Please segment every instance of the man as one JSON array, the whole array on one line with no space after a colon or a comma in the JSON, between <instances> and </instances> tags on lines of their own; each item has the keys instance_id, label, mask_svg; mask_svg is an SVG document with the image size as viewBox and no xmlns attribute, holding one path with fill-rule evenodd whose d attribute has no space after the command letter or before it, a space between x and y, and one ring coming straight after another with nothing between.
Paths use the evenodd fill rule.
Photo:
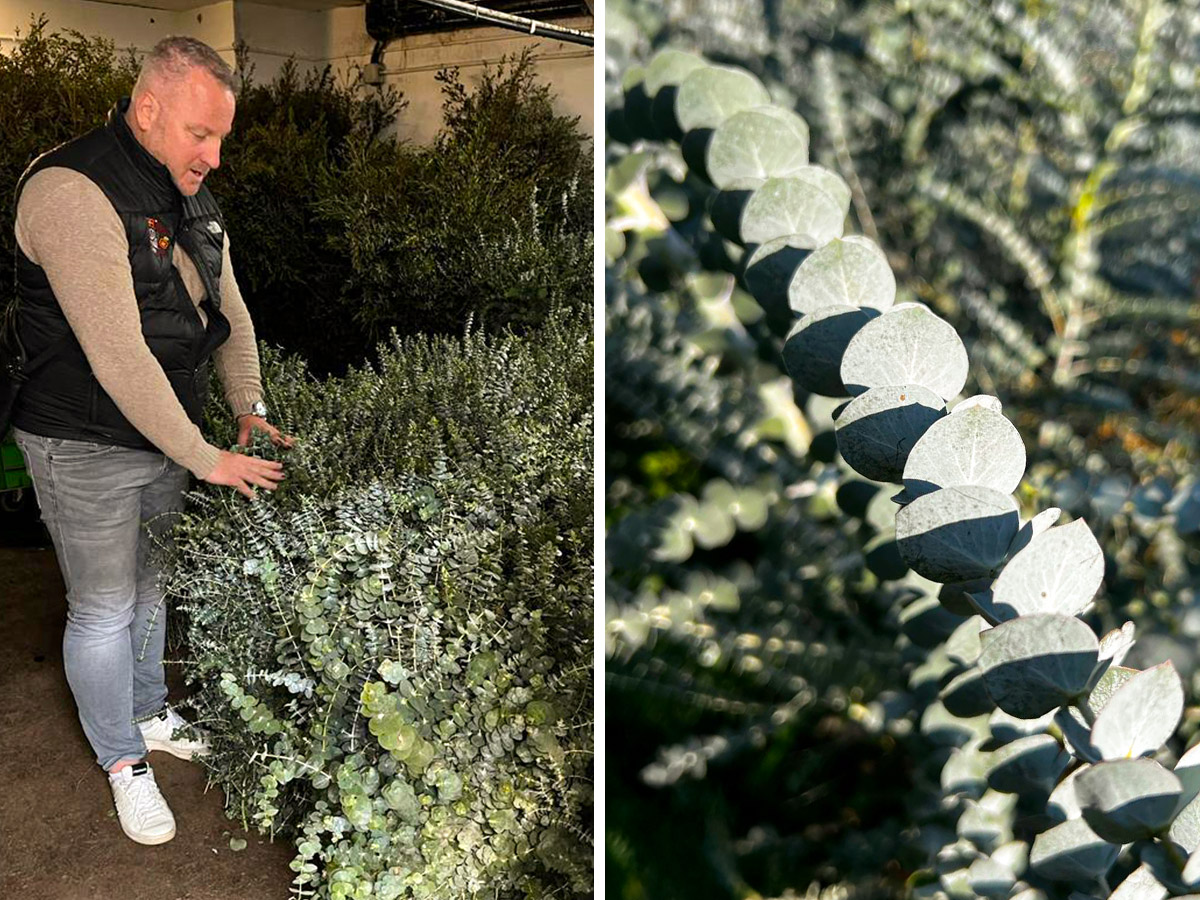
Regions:
<instances>
[{"instance_id":1,"label":"man","mask_svg":"<svg viewBox=\"0 0 1200 900\"><path fill-rule=\"evenodd\" d=\"M145 757L156 749L187 759L207 752L206 741L177 735L187 723L165 705L163 598L149 551L181 508L189 474L253 497L258 487L273 491L283 477L282 464L222 450L207 443L200 432L211 355L238 423L240 445L258 428L284 447L292 442L266 421L254 330L233 275L223 220L204 179L220 162L220 144L231 128L235 110L234 75L209 46L187 37L162 40L145 59L131 97L117 102L104 125L35 159L18 184L16 213L18 328L30 362L12 419L67 589L68 615L63 644L65 669L85 735L108 775L122 829L136 842L155 845L172 839L176 824Z\"/></svg>"}]
</instances>

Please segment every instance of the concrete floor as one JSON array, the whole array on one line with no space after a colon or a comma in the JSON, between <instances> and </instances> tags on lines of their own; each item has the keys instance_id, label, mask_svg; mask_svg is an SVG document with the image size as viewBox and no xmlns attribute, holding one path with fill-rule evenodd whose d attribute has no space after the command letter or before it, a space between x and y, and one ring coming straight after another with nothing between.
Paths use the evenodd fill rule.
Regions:
<instances>
[{"instance_id":1,"label":"concrete floor","mask_svg":"<svg viewBox=\"0 0 1200 900\"><path fill-rule=\"evenodd\" d=\"M34 513L0 511L0 657L0 753L8 764L0 788L0 898L31 900L287 900L293 874L287 867L295 852L291 843L282 837L275 844L225 818L220 788L207 789L205 768L157 751L150 756L157 780L177 819L177 836L168 844L150 847L134 844L120 830L105 777L95 762L78 721L62 665L61 641L66 609L63 585L54 554ZM173 699L179 699L181 682L176 666L167 666ZM248 847L237 853L228 847L231 836L247 839Z\"/></svg>"}]
</instances>

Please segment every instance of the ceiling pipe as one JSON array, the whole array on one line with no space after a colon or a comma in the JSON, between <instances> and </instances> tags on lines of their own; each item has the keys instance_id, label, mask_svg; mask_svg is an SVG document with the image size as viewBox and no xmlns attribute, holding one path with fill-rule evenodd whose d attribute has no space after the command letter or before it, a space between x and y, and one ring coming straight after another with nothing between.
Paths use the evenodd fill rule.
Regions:
<instances>
[{"instance_id":1,"label":"ceiling pipe","mask_svg":"<svg viewBox=\"0 0 1200 900\"><path fill-rule=\"evenodd\" d=\"M414 0L414 2L440 9L463 14L499 26L533 35L541 35L555 39L588 46L594 46L594 33L546 23L492 9L462 0Z\"/></svg>"}]
</instances>

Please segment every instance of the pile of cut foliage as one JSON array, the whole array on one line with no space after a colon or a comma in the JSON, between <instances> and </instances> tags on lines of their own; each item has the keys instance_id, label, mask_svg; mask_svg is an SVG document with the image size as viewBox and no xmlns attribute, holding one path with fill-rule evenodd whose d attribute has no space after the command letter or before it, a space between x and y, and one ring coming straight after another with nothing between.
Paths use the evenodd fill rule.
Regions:
<instances>
[{"instance_id":1,"label":"pile of cut foliage","mask_svg":"<svg viewBox=\"0 0 1200 900\"><path fill-rule=\"evenodd\" d=\"M589 316L562 311L533 339L513 337L407 338L380 349L380 363L320 382L299 361L264 348L263 372L268 405L297 446L282 452L258 442L252 452L286 459L285 486L250 503L234 492L204 485L192 494L177 534L169 589L178 619L171 635L187 644L185 669L197 720L214 733L210 776L225 789L229 813L263 832L295 839L295 896L331 898L446 898L488 891L489 896L577 895L591 890L592 632L592 342ZM209 429L229 446L235 440L227 414L211 408Z\"/></svg>"}]
</instances>

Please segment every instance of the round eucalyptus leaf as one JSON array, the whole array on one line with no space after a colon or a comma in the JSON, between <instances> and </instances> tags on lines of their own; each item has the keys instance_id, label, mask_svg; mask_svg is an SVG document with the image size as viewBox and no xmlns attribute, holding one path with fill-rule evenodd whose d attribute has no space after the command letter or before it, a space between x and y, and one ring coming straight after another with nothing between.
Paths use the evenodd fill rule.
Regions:
<instances>
[{"instance_id":1,"label":"round eucalyptus leaf","mask_svg":"<svg viewBox=\"0 0 1200 900\"><path fill-rule=\"evenodd\" d=\"M692 71L680 82L675 104L675 120L684 133L700 128L715 128L738 111L770 104L770 96L759 80L741 68L709 65Z\"/></svg>"},{"instance_id":2,"label":"round eucalyptus leaf","mask_svg":"<svg viewBox=\"0 0 1200 900\"><path fill-rule=\"evenodd\" d=\"M980 669L972 666L952 679L939 693L939 698L951 714L966 718L990 713L997 707L987 691ZM1002 791L996 784L991 786Z\"/></svg>"},{"instance_id":3,"label":"round eucalyptus leaf","mask_svg":"<svg viewBox=\"0 0 1200 900\"><path fill-rule=\"evenodd\" d=\"M1063 707L1058 710L1054 717L1054 721L1061 731L1066 746L1074 756L1089 763L1094 763L1103 760L1099 750L1092 744L1090 727L1079 711L1074 707Z\"/></svg>"},{"instance_id":4,"label":"round eucalyptus leaf","mask_svg":"<svg viewBox=\"0 0 1200 900\"><path fill-rule=\"evenodd\" d=\"M1117 666L1110 665L1103 673L1087 696L1086 705L1091 719L1094 723L1106 706L1113 695L1135 676L1139 674L1139 670ZM1103 659L1103 651L1100 658Z\"/></svg>"},{"instance_id":5,"label":"round eucalyptus leaf","mask_svg":"<svg viewBox=\"0 0 1200 900\"><path fill-rule=\"evenodd\" d=\"M1173 852L1169 852L1165 842L1155 842L1142 846L1140 855L1142 863L1150 868L1153 875L1168 889L1175 900L1186 900L1197 895L1186 894L1190 886L1184 883L1179 865L1176 860L1177 848L1172 848Z\"/></svg>"},{"instance_id":6,"label":"round eucalyptus leaf","mask_svg":"<svg viewBox=\"0 0 1200 900\"><path fill-rule=\"evenodd\" d=\"M940 774L941 788L946 795L958 793L976 799L982 796L987 786L986 775L991 754L981 751L981 741L972 741L960 747L953 748Z\"/></svg>"},{"instance_id":7,"label":"round eucalyptus leaf","mask_svg":"<svg viewBox=\"0 0 1200 900\"><path fill-rule=\"evenodd\" d=\"M967 872L967 881L973 896L991 898L1006 898L1016 881L1016 877L1010 869L990 858L980 858L971 864Z\"/></svg>"},{"instance_id":8,"label":"round eucalyptus leaf","mask_svg":"<svg viewBox=\"0 0 1200 900\"><path fill-rule=\"evenodd\" d=\"M864 515L864 521L878 532L894 532L895 518L899 508L891 498L891 488L879 492L872 498Z\"/></svg>"},{"instance_id":9,"label":"round eucalyptus leaf","mask_svg":"<svg viewBox=\"0 0 1200 900\"><path fill-rule=\"evenodd\" d=\"M762 528L766 523L769 511L769 498L763 491L753 487L743 487L738 491L737 500L730 510L740 528L744 531L756 531Z\"/></svg>"},{"instance_id":10,"label":"round eucalyptus leaf","mask_svg":"<svg viewBox=\"0 0 1200 900\"><path fill-rule=\"evenodd\" d=\"M701 495L701 502L705 505L712 504L728 511L736 504L738 496L737 488L724 479L719 478L708 481L703 488Z\"/></svg>"},{"instance_id":11,"label":"round eucalyptus leaf","mask_svg":"<svg viewBox=\"0 0 1200 900\"><path fill-rule=\"evenodd\" d=\"M1109 896L1109 900L1164 900L1170 894L1166 887L1156 878L1148 865L1143 864L1123 880L1113 893Z\"/></svg>"},{"instance_id":12,"label":"round eucalyptus leaf","mask_svg":"<svg viewBox=\"0 0 1200 900\"><path fill-rule=\"evenodd\" d=\"M843 218L848 215L852 197L851 189L842 177L833 171L818 165L810 165L799 170L792 176L808 182L819 189L832 198L835 203L842 211Z\"/></svg>"},{"instance_id":13,"label":"round eucalyptus leaf","mask_svg":"<svg viewBox=\"0 0 1200 900\"><path fill-rule=\"evenodd\" d=\"M864 564L878 578L885 581L899 581L909 570L900 553L895 538L894 532L884 532L873 537L863 546Z\"/></svg>"},{"instance_id":14,"label":"round eucalyptus leaf","mask_svg":"<svg viewBox=\"0 0 1200 900\"><path fill-rule=\"evenodd\" d=\"M828 306L870 307L882 311L890 309L895 302L896 284L894 275L883 251L868 238L859 236L832 239L818 248L796 273L787 289L791 308L801 314L811 313ZM904 383L914 379L901 379L885 383L895 384Z\"/></svg>"},{"instance_id":15,"label":"round eucalyptus leaf","mask_svg":"<svg viewBox=\"0 0 1200 900\"><path fill-rule=\"evenodd\" d=\"M920 732L933 743L942 746L960 746L974 739L981 739L988 734L988 717L984 715L965 719L954 716L939 702L932 702L925 710L921 717Z\"/></svg>"},{"instance_id":16,"label":"round eucalyptus leaf","mask_svg":"<svg viewBox=\"0 0 1200 900\"><path fill-rule=\"evenodd\" d=\"M959 819L956 830L959 836L969 840L985 853L989 853L1012 840L1013 811L1017 800L1015 796L989 790L977 801L966 800L964 811Z\"/></svg>"},{"instance_id":17,"label":"round eucalyptus leaf","mask_svg":"<svg viewBox=\"0 0 1200 900\"><path fill-rule=\"evenodd\" d=\"M1189 857L1181 873L1181 879L1190 889L1200 887L1200 853L1193 852Z\"/></svg>"},{"instance_id":18,"label":"round eucalyptus leaf","mask_svg":"<svg viewBox=\"0 0 1200 900\"><path fill-rule=\"evenodd\" d=\"M932 649L945 641L959 624L960 619L945 610L934 596L926 596L917 599L907 606L898 616L902 632L917 646L927 649Z\"/></svg>"},{"instance_id":19,"label":"round eucalyptus leaf","mask_svg":"<svg viewBox=\"0 0 1200 900\"><path fill-rule=\"evenodd\" d=\"M714 192L709 202L707 212L715 230L722 236L735 243L744 245L748 242L743 237L743 219L748 203L755 194L753 190L719 190ZM784 236L793 232L788 231L771 237Z\"/></svg>"},{"instance_id":20,"label":"round eucalyptus leaf","mask_svg":"<svg viewBox=\"0 0 1200 900\"><path fill-rule=\"evenodd\" d=\"M989 691L999 707L1018 718L1036 718L1073 701L1085 691L1097 662L1099 645L1095 635L1087 625L1075 617L1056 615L1030 615L1005 622L981 634L983 649L979 663Z\"/></svg>"},{"instance_id":21,"label":"round eucalyptus leaf","mask_svg":"<svg viewBox=\"0 0 1200 900\"><path fill-rule=\"evenodd\" d=\"M1110 659L1113 666L1119 666L1135 642L1135 624L1131 621L1127 621L1121 628L1110 631L1101 639L1101 659Z\"/></svg>"},{"instance_id":22,"label":"round eucalyptus leaf","mask_svg":"<svg viewBox=\"0 0 1200 900\"><path fill-rule=\"evenodd\" d=\"M1029 844L1022 840L1014 840L996 849L989 858L1015 873L1022 873L1028 868Z\"/></svg>"},{"instance_id":23,"label":"round eucalyptus leaf","mask_svg":"<svg viewBox=\"0 0 1200 900\"><path fill-rule=\"evenodd\" d=\"M1075 788L1076 781L1080 774L1088 770L1091 766L1086 764L1070 772L1054 789L1047 800L1046 811L1055 820L1061 822L1069 820L1082 818L1082 808L1079 803Z\"/></svg>"},{"instance_id":24,"label":"round eucalyptus leaf","mask_svg":"<svg viewBox=\"0 0 1200 900\"><path fill-rule=\"evenodd\" d=\"M999 746L1027 736L1044 733L1054 720L1054 712L1049 713L1042 717L1035 719L1021 719L1013 716L998 707L989 717L988 724L993 741Z\"/></svg>"},{"instance_id":25,"label":"round eucalyptus leaf","mask_svg":"<svg viewBox=\"0 0 1200 900\"><path fill-rule=\"evenodd\" d=\"M683 562L690 558L694 549L690 532L680 528L672 528L662 532L657 546L652 555L655 560L677 563Z\"/></svg>"},{"instance_id":26,"label":"round eucalyptus leaf","mask_svg":"<svg viewBox=\"0 0 1200 900\"><path fill-rule=\"evenodd\" d=\"M787 286L810 252L810 248L802 245L809 242L805 235L790 235L778 238L761 245L748 254L742 277L747 289L768 315L778 321L790 321L795 317L787 302Z\"/></svg>"},{"instance_id":27,"label":"round eucalyptus leaf","mask_svg":"<svg viewBox=\"0 0 1200 900\"><path fill-rule=\"evenodd\" d=\"M790 376L802 387L811 393L834 397L845 397L847 392L840 378L840 364L846 347L855 334L873 318L880 314L875 310L844 306L828 306L798 320L788 335L783 348L784 364Z\"/></svg>"},{"instance_id":28,"label":"round eucalyptus leaf","mask_svg":"<svg viewBox=\"0 0 1200 900\"><path fill-rule=\"evenodd\" d=\"M989 395L975 395L966 398L956 404L951 411L953 413L965 412L972 409L985 408L997 413L1003 413L1001 401L996 397Z\"/></svg>"},{"instance_id":29,"label":"round eucalyptus leaf","mask_svg":"<svg viewBox=\"0 0 1200 900\"><path fill-rule=\"evenodd\" d=\"M853 399L836 419L836 431L838 448L847 463L860 474L875 481L894 482L899 480L910 450L930 426L945 414L942 399L918 385L899 385L876 388Z\"/></svg>"},{"instance_id":30,"label":"round eucalyptus leaf","mask_svg":"<svg viewBox=\"0 0 1200 900\"><path fill-rule=\"evenodd\" d=\"M1052 528L1037 537L1007 563L995 583L992 600L995 616L1002 620L1035 613L1051 612L1067 615L1077 615L1090 605L1103 579L1104 567L1103 552L1085 521L1079 519L1067 525Z\"/></svg>"},{"instance_id":31,"label":"round eucalyptus leaf","mask_svg":"<svg viewBox=\"0 0 1200 900\"><path fill-rule=\"evenodd\" d=\"M988 784L992 789L1008 793L1049 795L1070 760L1070 756L1052 736L1044 734L1019 739L996 750L991 756L991 767L988 774Z\"/></svg>"},{"instance_id":32,"label":"round eucalyptus leaf","mask_svg":"<svg viewBox=\"0 0 1200 900\"><path fill-rule=\"evenodd\" d=\"M693 71L710 64L698 54L673 48L665 48L658 51L645 67L644 82L646 95L651 100L651 117L657 133L664 137L677 140L682 136L682 131L675 117L675 102L679 84Z\"/></svg>"},{"instance_id":33,"label":"round eucalyptus leaf","mask_svg":"<svg viewBox=\"0 0 1200 900\"><path fill-rule=\"evenodd\" d=\"M1173 734L1182 717L1184 702L1183 683L1170 660L1162 664L1133 675L1112 694L1095 720L1092 729L1092 742L1107 761L1145 756L1157 752Z\"/></svg>"},{"instance_id":34,"label":"round eucalyptus leaf","mask_svg":"<svg viewBox=\"0 0 1200 900\"><path fill-rule=\"evenodd\" d=\"M676 118L676 98L679 93L679 84L694 71L710 64L701 55L672 48L660 49L646 67L646 94L650 99L650 120L660 137L675 140L683 139L683 129Z\"/></svg>"},{"instance_id":35,"label":"round eucalyptus leaf","mask_svg":"<svg viewBox=\"0 0 1200 900\"><path fill-rule=\"evenodd\" d=\"M736 112L714 127L714 133L707 152L706 165L711 182L720 189L757 189L769 179L789 177L808 166L809 129L804 119L794 112L771 105Z\"/></svg>"},{"instance_id":36,"label":"round eucalyptus leaf","mask_svg":"<svg viewBox=\"0 0 1200 900\"><path fill-rule=\"evenodd\" d=\"M727 545L736 532L733 516L719 504L701 504L696 513L692 530L693 539L698 546L708 549Z\"/></svg>"},{"instance_id":37,"label":"round eucalyptus leaf","mask_svg":"<svg viewBox=\"0 0 1200 900\"><path fill-rule=\"evenodd\" d=\"M1188 802L1200 794L1200 744L1196 744L1187 750L1178 760L1173 770L1180 779L1183 786L1183 799Z\"/></svg>"},{"instance_id":38,"label":"round eucalyptus leaf","mask_svg":"<svg viewBox=\"0 0 1200 900\"><path fill-rule=\"evenodd\" d=\"M1093 882L1106 873L1115 861L1121 848L1109 843L1095 833L1082 818L1070 819L1039 834L1034 839L1030 855L1030 868L1044 878L1063 881L1082 881Z\"/></svg>"},{"instance_id":39,"label":"round eucalyptus leaf","mask_svg":"<svg viewBox=\"0 0 1200 900\"><path fill-rule=\"evenodd\" d=\"M673 47L664 47L652 56L646 66L646 73L643 77L646 82L646 91L649 96L655 97L668 85L677 85L698 68L708 66L709 62L697 53L692 53L688 50L680 50Z\"/></svg>"},{"instance_id":40,"label":"round eucalyptus leaf","mask_svg":"<svg viewBox=\"0 0 1200 900\"><path fill-rule=\"evenodd\" d=\"M898 512L896 522L897 537L902 554L913 570L929 579L940 582L962 582L991 575L1002 562L1007 548L1017 530L1019 519L1016 503L1011 496L985 487L966 486L945 488L918 498Z\"/></svg>"},{"instance_id":41,"label":"round eucalyptus leaf","mask_svg":"<svg viewBox=\"0 0 1200 900\"><path fill-rule=\"evenodd\" d=\"M1181 796L1182 810L1176 815L1169 828L1168 835L1170 839L1185 849L1189 854L1200 850L1200 797L1193 796L1190 802L1185 796Z\"/></svg>"},{"instance_id":42,"label":"round eucalyptus leaf","mask_svg":"<svg viewBox=\"0 0 1200 900\"><path fill-rule=\"evenodd\" d=\"M1029 545L1035 537L1055 525L1061 516L1062 510L1057 507L1051 507L1037 514L1022 525L1008 551L1008 555L1012 557Z\"/></svg>"},{"instance_id":43,"label":"round eucalyptus leaf","mask_svg":"<svg viewBox=\"0 0 1200 900\"><path fill-rule=\"evenodd\" d=\"M939 488L964 485L981 485L1010 495L1017 488L1024 474L1026 458L1024 446L1018 430L1001 414L981 405L964 411L952 413L930 427L910 453L903 475L903 483L910 496L915 498Z\"/></svg>"},{"instance_id":44,"label":"round eucalyptus leaf","mask_svg":"<svg viewBox=\"0 0 1200 900\"><path fill-rule=\"evenodd\" d=\"M973 616L959 624L955 630L947 640L945 646L945 651L951 659L965 666L973 666L978 660L982 652L982 644L980 636L980 630L983 624L979 616Z\"/></svg>"},{"instance_id":45,"label":"round eucalyptus leaf","mask_svg":"<svg viewBox=\"0 0 1200 900\"><path fill-rule=\"evenodd\" d=\"M1097 835L1117 845L1149 838L1166 828L1172 820L1183 788L1178 778L1155 761L1147 759L1122 759L1095 764L1076 780L1076 792L1085 820Z\"/></svg>"},{"instance_id":46,"label":"round eucalyptus leaf","mask_svg":"<svg viewBox=\"0 0 1200 900\"><path fill-rule=\"evenodd\" d=\"M947 610L961 616L980 618L977 607L972 601L970 593L964 589L962 583L950 583L943 585L939 592L939 600ZM975 582L967 582L972 585Z\"/></svg>"},{"instance_id":47,"label":"round eucalyptus leaf","mask_svg":"<svg viewBox=\"0 0 1200 900\"><path fill-rule=\"evenodd\" d=\"M740 219L739 236L743 243L762 243L783 235L802 233L811 235L819 246L842 236L847 207L840 204L838 199L802 173L809 170L823 172L827 171L813 166L805 166L789 177L772 177L755 190L745 205Z\"/></svg>"},{"instance_id":48,"label":"round eucalyptus leaf","mask_svg":"<svg viewBox=\"0 0 1200 900\"><path fill-rule=\"evenodd\" d=\"M604 243L606 260L610 263L614 262L624 254L626 247L625 237L623 233L612 228L606 227L604 237Z\"/></svg>"},{"instance_id":49,"label":"round eucalyptus leaf","mask_svg":"<svg viewBox=\"0 0 1200 900\"><path fill-rule=\"evenodd\" d=\"M973 892L968 881L968 870L963 867L953 868L947 863L942 863L939 867L938 879L936 883L942 890L933 896L945 900L973 900Z\"/></svg>"},{"instance_id":50,"label":"round eucalyptus leaf","mask_svg":"<svg viewBox=\"0 0 1200 900\"><path fill-rule=\"evenodd\" d=\"M841 376L851 394L857 394L878 386L896 384L921 384L947 401L957 395L965 385L968 372L968 360L965 347L954 328L923 306L905 303L894 307L862 329L851 342L843 359Z\"/></svg>"},{"instance_id":51,"label":"round eucalyptus leaf","mask_svg":"<svg viewBox=\"0 0 1200 900\"><path fill-rule=\"evenodd\" d=\"M622 80L623 104L623 125L639 138L657 138L658 135L651 117L651 100L646 90L644 79L645 71L642 67L632 66L624 74Z\"/></svg>"}]
</instances>

